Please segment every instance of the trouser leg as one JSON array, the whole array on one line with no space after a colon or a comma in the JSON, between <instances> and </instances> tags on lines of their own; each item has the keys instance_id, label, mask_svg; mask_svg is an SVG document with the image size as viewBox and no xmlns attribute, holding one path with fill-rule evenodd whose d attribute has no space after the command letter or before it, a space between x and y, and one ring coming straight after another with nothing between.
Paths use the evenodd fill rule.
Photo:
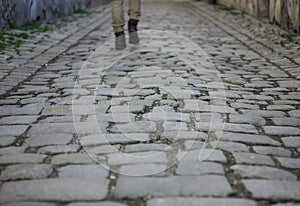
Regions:
<instances>
[{"instance_id":1,"label":"trouser leg","mask_svg":"<svg viewBox=\"0 0 300 206\"><path fill-rule=\"evenodd\" d=\"M115 33L123 32L124 30L124 28L123 28L125 24L124 17L123 6L124 0L112 0L111 4L112 12L112 25Z\"/></svg>"},{"instance_id":2,"label":"trouser leg","mask_svg":"<svg viewBox=\"0 0 300 206\"><path fill-rule=\"evenodd\" d=\"M139 19L141 12L141 1L139 0L129 0L129 7L128 14L130 18L130 19L139 20Z\"/></svg>"}]
</instances>

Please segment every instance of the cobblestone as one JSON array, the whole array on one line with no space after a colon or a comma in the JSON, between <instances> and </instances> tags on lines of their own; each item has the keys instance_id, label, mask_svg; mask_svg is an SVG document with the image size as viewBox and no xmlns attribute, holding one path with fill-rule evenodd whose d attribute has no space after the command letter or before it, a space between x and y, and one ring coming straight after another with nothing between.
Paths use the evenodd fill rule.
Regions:
<instances>
[{"instance_id":1,"label":"cobblestone","mask_svg":"<svg viewBox=\"0 0 300 206\"><path fill-rule=\"evenodd\" d=\"M38 165L30 164L20 164L18 165L13 165L9 166L1 173L0 180L3 181L9 180L26 179L38 179L45 178L52 173L53 169L50 165L44 164L36 164Z\"/></svg>"},{"instance_id":2,"label":"cobblestone","mask_svg":"<svg viewBox=\"0 0 300 206\"><path fill-rule=\"evenodd\" d=\"M237 206L241 205L248 206L254 206L256 205L255 201L230 198L183 198L177 197L175 198L156 198L149 200L147 205L150 206L160 206L158 205L173 206L187 205L192 206L203 206L207 205L216 206L221 204L224 206Z\"/></svg>"},{"instance_id":3,"label":"cobblestone","mask_svg":"<svg viewBox=\"0 0 300 206\"><path fill-rule=\"evenodd\" d=\"M299 38L295 36L291 42L282 37L283 31L275 25L269 25L249 15L235 14L201 1L180 1L154 2L147 0L142 2L143 11L139 25L140 44L128 46L125 50L115 52L113 32L110 23L110 5L94 6L88 16L77 18L78 14L66 18L71 22L65 22L60 29L32 34L28 31L21 31L31 35L19 48L5 50L0 55L0 155L1 173L0 204L7 206L65 206L178 205L243 205L247 206L264 205L299 205L299 134L299 99L300 61L298 53Z\"/></svg>"},{"instance_id":4,"label":"cobblestone","mask_svg":"<svg viewBox=\"0 0 300 206\"><path fill-rule=\"evenodd\" d=\"M275 166L275 164L273 160L268 156L259 154L252 153L234 152L233 155L235 159L236 163L243 164L249 164L264 165L268 165Z\"/></svg>"},{"instance_id":5,"label":"cobblestone","mask_svg":"<svg viewBox=\"0 0 300 206\"><path fill-rule=\"evenodd\" d=\"M287 156L287 157L291 156L292 152L289 150L279 147L273 147L257 146L253 146L253 150L258 153L261 154L267 155L280 156Z\"/></svg>"},{"instance_id":6,"label":"cobblestone","mask_svg":"<svg viewBox=\"0 0 300 206\"><path fill-rule=\"evenodd\" d=\"M231 193L232 191L230 186L225 178L221 176L211 175L205 176L197 176L169 177L165 178L163 177L159 178L143 177L136 178L120 176L116 186L116 196L121 197L138 197L146 195L161 196L189 196L193 195L202 196L212 195L217 196L225 196ZM140 185L140 187L136 187L133 185ZM201 186L206 185L206 188ZM186 188L183 190L180 188Z\"/></svg>"},{"instance_id":7,"label":"cobblestone","mask_svg":"<svg viewBox=\"0 0 300 206\"><path fill-rule=\"evenodd\" d=\"M295 181L297 180L297 177L291 173L287 171L278 169L276 168L264 166L257 166L239 165L235 165L230 168L236 171L235 172L239 173L243 178L256 178L269 179L273 179Z\"/></svg>"},{"instance_id":8,"label":"cobblestone","mask_svg":"<svg viewBox=\"0 0 300 206\"><path fill-rule=\"evenodd\" d=\"M271 180L244 180L242 181L246 188L247 189L251 192L255 199L256 198L260 198L278 200L288 200L293 199L298 200L299 198L298 193L300 185L298 182L285 181Z\"/></svg>"},{"instance_id":9,"label":"cobblestone","mask_svg":"<svg viewBox=\"0 0 300 206\"><path fill-rule=\"evenodd\" d=\"M300 159L298 158L292 158L280 157L275 158L278 160L283 167L288 168L295 169L299 169L300 167Z\"/></svg>"},{"instance_id":10,"label":"cobblestone","mask_svg":"<svg viewBox=\"0 0 300 206\"><path fill-rule=\"evenodd\" d=\"M78 178L49 178L51 179L32 180L28 181L8 182L3 184L0 192L1 202L5 202L13 200L27 200L32 201L36 200L47 201L67 201L90 200L100 200L104 198L107 194L108 186L108 181L103 179L95 178L82 179ZM75 188L74 185L78 185Z\"/></svg>"},{"instance_id":11,"label":"cobblestone","mask_svg":"<svg viewBox=\"0 0 300 206\"><path fill-rule=\"evenodd\" d=\"M33 154L25 153L27 154L16 154L4 155L0 157L0 164L12 164L29 163L42 163L43 161L46 157L45 155Z\"/></svg>"}]
</instances>

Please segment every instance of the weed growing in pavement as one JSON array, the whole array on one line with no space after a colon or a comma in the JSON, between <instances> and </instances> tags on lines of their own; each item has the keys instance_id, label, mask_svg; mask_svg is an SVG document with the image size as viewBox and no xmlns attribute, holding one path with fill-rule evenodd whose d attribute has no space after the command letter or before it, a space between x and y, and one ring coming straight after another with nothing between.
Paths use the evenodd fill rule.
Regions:
<instances>
[{"instance_id":1,"label":"weed growing in pavement","mask_svg":"<svg viewBox=\"0 0 300 206\"><path fill-rule=\"evenodd\" d=\"M239 16L239 15L243 17L248 14L244 11L237 10L235 7L222 5L219 5L215 8L218 10L225 11L230 14L235 16Z\"/></svg>"},{"instance_id":2,"label":"weed growing in pavement","mask_svg":"<svg viewBox=\"0 0 300 206\"><path fill-rule=\"evenodd\" d=\"M290 42L294 42L294 38L298 35L290 33L281 33L280 35L281 37L286 39Z\"/></svg>"}]
</instances>

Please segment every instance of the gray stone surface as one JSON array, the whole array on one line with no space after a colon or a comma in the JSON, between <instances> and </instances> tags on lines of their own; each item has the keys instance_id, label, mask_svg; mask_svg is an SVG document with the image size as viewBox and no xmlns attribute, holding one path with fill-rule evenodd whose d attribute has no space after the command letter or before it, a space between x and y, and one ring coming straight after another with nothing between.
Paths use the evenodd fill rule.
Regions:
<instances>
[{"instance_id":1,"label":"gray stone surface","mask_svg":"<svg viewBox=\"0 0 300 206\"><path fill-rule=\"evenodd\" d=\"M7 146L13 144L17 139L16 137L10 136L2 136L1 134L0 139L0 145L3 146Z\"/></svg>"},{"instance_id":2,"label":"gray stone surface","mask_svg":"<svg viewBox=\"0 0 300 206\"><path fill-rule=\"evenodd\" d=\"M286 136L293 135L299 135L300 133L300 129L296 127L280 126L265 126L264 129L267 134L272 135L282 135Z\"/></svg>"},{"instance_id":3,"label":"gray stone surface","mask_svg":"<svg viewBox=\"0 0 300 206\"><path fill-rule=\"evenodd\" d=\"M2 206L55 206L55 204L54 203L50 203L36 202L31 202L25 201L27 202L14 202L2 204Z\"/></svg>"},{"instance_id":4,"label":"gray stone surface","mask_svg":"<svg viewBox=\"0 0 300 206\"><path fill-rule=\"evenodd\" d=\"M208 149L198 149L200 150L182 151L178 152L178 153L176 156L179 161L191 160L195 160L200 162L203 161L211 161L222 162L226 162L226 158L222 152L223 151L218 150Z\"/></svg>"},{"instance_id":5,"label":"gray stone surface","mask_svg":"<svg viewBox=\"0 0 300 206\"><path fill-rule=\"evenodd\" d=\"M0 192L1 202L28 200L31 201L37 200L48 201L67 201L90 200L100 200L106 197L108 190L108 180L97 178L51 178L49 179L33 180L13 182L8 182L3 184Z\"/></svg>"},{"instance_id":6,"label":"gray stone surface","mask_svg":"<svg viewBox=\"0 0 300 206\"><path fill-rule=\"evenodd\" d=\"M84 153L77 153L73 154L62 154L56 155L52 158L51 163L55 165L75 164L90 164L95 162L93 160L88 154Z\"/></svg>"},{"instance_id":7,"label":"gray stone surface","mask_svg":"<svg viewBox=\"0 0 300 206\"><path fill-rule=\"evenodd\" d=\"M126 143L145 141L146 141L150 140L149 135L150 134L144 133L123 133L121 134L112 134L92 135L84 136L80 138L79 137L80 143L84 146L96 145L107 144Z\"/></svg>"},{"instance_id":8,"label":"gray stone surface","mask_svg":"<svg viewBox=\"0 0 300 206\"><path fill-rule=\"evenodd\" d=\"M242 180L242 182L246 188L248 190L251 192L254 198L259 198L275 200L299 200L300 198L298 194L299 188L300 190L300 186L299 182L293 181L289 181L267 180Z\"/></svg>"},{"instance_id":9,"label":"gray stone surface","mask_svg":"<svg viewBox=\"0 0 300 206\"><path fill-rule=\"evenodd\" d=\"M68 206L125 206L127 205L122 203L116 202L111 202L106 201L102 202L86 202L72 203L66 205Z\"/></svg>"},{"instance_id":10,"label":"gray stone surface","mask_svg":"<svg viewBox=\"0 0 300 206\"><path fill-rule=\"evenodd\" d=\"M110 154L107 156L109 165L119 165L128 164L147 163L167 163L167 156L165 152L160 151L157 151L153 152L147 152L127 153L118 153Z\"/></svg>"},{"instance_id":11,"label":"gray stone surface","mask_svg":"<svg viewBox=\"0 0 300 206\"><path fill-rule=\"evenodd\" d=\"M164 171L169 168L166 166L168 165L160 164L137 164L133 165L125 165L121 166L119 172L121 175L136 176L164 176L168 174Z\"/></svg>"},{"instance_id":12,"label":"gray stone surface","mask_svg":"<svg viewBox=\"0 0 300 206\"><path fill-rule=\"evenodd\" d=\"M28 115L24 116L14 116L4 117L0 119L0 125L4 125L17 124L29 124L34 122L37 121L38 116L35 116Z\"/></svg>"},{"instance_id":13,"label":"gray stone surface","mask_svg":"<svg viewBox=\"0 0 300 206\"><path fill-rule=\"evenodd\" d=\"M225 177L221 176L213 175L208 175L204 176L198 176L168 177L140 177L136 178L123 176L119 177L116 187L116 196L121 198L122 197L132 197L130 198L145 196L145 195L160 196L192 196L190 195L199 196L207 196L211 195L218 196L226 196L232 192L231 188ZM140 187L136 187L137 184ZM203 185L207 185L204 188ZM184 190L181 189L184 188Z\"/></svg>"},{"instance_id":14,"label":"gray stone surface","mask_svg":"<svg viewBox=\"0 0 300 206\"><path fill-rule=\"evenodd\" d=\"M235 133L226 132L222 133L221 139L225 141L229 141L240 142L250 144L264 144L269 145L280 146L280 142L277 141L265 135L255 135L249 134Z\"/></svg>"},{"instance_id":15,"label":"gray stone surface","mask_svg":"<svg viewBox=\"0 0 300 206\"><path fill-rule=\"evenodd\" d=\"M275 158L278 160L283 167L293 169L299 169L300 167L300 158L292 158L280 157Z\"/></svg>"},{"instance_id":16,"label":"gray stone surface","mask_svg":"<svg viewBox=\"0 0 300 206\"><path fill-rule=\"evenodd\" d=\"M264 155L252 153L236 152L232 154L233 155L235 159L236 163L241 164L246 164L263 165L267 165L274 166L275 164L271 157Z\"/></svg>"},{"instance_id":17,"label":"gray stone surface","mask_svg":"<svg viewBox=\"0 0 300 206\"><path fill-rule=\"evenodd\" d=\"M29 126L25 125L11 125L7 126L0 126L0 134L4 136L4 135L11 136L18 136L23 134Z\"/></svg>"},{"instance_id":18,"label":"gray stone surface","mask_svg":"<svg viewBox=\"0 0 300 206\"><path fill-rule=\"evenodd\" d=\"M38 179L45 178L52 173L53 169L51 165L43 164L35 164L37 165L31 164L19 164L17 165L13 165L9 166L1 173L0 178L1 181L13 180L24 179Z\"/></svg>"},{"instance_id":19,"label":"gray stone surface","mask_svg":"<svg viewBox=\"0 0 300 206\"><path fill-rule=\"evenodd\" d=\"M164 198L156 198L152 199L147 202L147 206L158 206L162 205L167 206L180 206L184 205L195 206L208 206L206 205L213 206L220 206L218 205L227 206L241 206L239 205L248 206L254 206L258 205L254 202L256 201L249 200L230 198L197 198L189 197L185 198L179 197L168 197Z\"/></svg>"},{"instance_id":20,"label":"gray stone surface","mask_svg":"<svg viewBox=\"0 0 300 206\"><path fill-rule=\"evenodd\" d=\"M90 164L92 165L70 165L61 167L58 169L58 173L59 177L66 178L97 178L104 177L104 178L108 176L109 171L105 168L99 165L95 164Z\"/></svg>"},{"instance_id":21,"label":"gray stone surface","mask_svg":"<svg viewBox=\"0 0 300 206\"><path fill-rule=\"evenodd\" d=\"M291 155L291 151L280 147L273 147L257 146L253 146L253 150L258 153L261 154L276 156L285 156L289 157Z\"/></svg>"},{"instance_id":22,"label":"gray stone surface","mask_svg":"<svg viewBox=\"0 0 300 206\"><path fill-rule=\"evenodd\" d=\"M297 177L293 174L285 170L271 167L265 166L258 166L240 165L235 165L230 167L232 169L239 174L244 178L257 178L266 179L283 180L296 181L297 179Z\"/></svg>"},{"instance_id":23,"label":"gray stone surface","mask_svg":"<svg viewBox=\"0 0 300 206\"><path fill-rule=\"evenodd\" d=\"M46 157L46 155L32 154L27 153L25 154L16 154L4 155L0 157L0 164L11 164L28 163L34 163L32 164L42 163L43 161Z\"/></svg>"},{"instance_id":24,"label":"gray stone surface","mask_svg":"<svg viewBox=\"0 0 300 206\"><path fill-rule=\"evenodd\" d=\"M196 175L215 174L219 174L221 175L225 173L224 170L223 166L220 164L212 162L205 162L189 161L181 160L180 162L179 160L178 166L176 170L176 173L180 175Z\"/></svg>"},{"instance_id":25,"label":"gray stone surface","mask_svg":"<svg viewBox=\"0 0 300 206\"><path fill-rule=\"evenodd\" d=\"M57 145L62 144L60 145L68 144L73 138L73 136L69 134L59 134L55 133L53 134L42 134L30 136L27 140L26 138L26 144L32 147L44 146L51 145Z\"/></svg>"},{"instance_id":26,"label":"gray stone surface","mask_svg":"<svg viewBox=\"0 0 300 206\"><path fill-rule=\"evenodd\" d=\"M24 152L27 147L23 146L25 147L17 147L11 146L13 147L5 147L0 149L0 155L16 154L20 153L24 153Z\"/></svg>"},{"instance_id":27,"label":"gray stone surface","mask_svg":"<svg viewBox=\"0 0 300 206\"><path fill-rule=\"evenodd\" d=\"M291 137L285 137L281 138L281 139L285 145L285 146L290 147L300 147L300 136L293 136Z\"/></svg>"},{"instance_id":28,"label":"gray stone surface","mask_svg":"<svg viewBox=\"0 0 300 206\"><path fill-rule=\"evenodd\" d=\"M39 33L23 30L12 30L7 32L26 33L29 37L17 48L7 47L0 55L1 72L0 77L0 123L1 127L0 150L1 175L8 179L2 180L0 191L2 201L18 204L82 205L264 205L299 203L294 191L298 191L300 147L298 143L300 90L296 86L300 78L299 66L298 37L293 37L293 42L281 37L282 31L278 27L270 26L248 15L230 15L238 11L223 11L202 1L177 1L159 2L143 1L143 10L139 26L141 41L138 45L127 45L127 49L115 52L113 33L110 23L110 6L94 7L90 14L77 14L59 19L51 27L62 27ZM34 169L48 164L54 170L48 175L47 168ZM149 177L127 177L131 175L149 175ZM37 0L24 0L36 5ZM4 35L7 41L12 37ZM152 51L139 52L144 49Z\"/></svg>"},{"instance_id":29,"label":"gray stone surface","mask_svg":"<svg viewBox=\"0 0 300 206\"><path fill-rule=\"evenodd\" d=\"M54 145L52 146L48 146L42 147L39 149L38 149L37 153L42 154L52 155L64 153L75 153L79 151L80 147L80 145Z\"/></svg>"}]
</instances>

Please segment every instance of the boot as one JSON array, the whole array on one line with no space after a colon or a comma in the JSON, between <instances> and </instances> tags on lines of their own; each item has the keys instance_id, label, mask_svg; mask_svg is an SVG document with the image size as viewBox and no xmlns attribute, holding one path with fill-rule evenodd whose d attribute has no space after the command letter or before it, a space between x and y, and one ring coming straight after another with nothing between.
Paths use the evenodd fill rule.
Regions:
<instances>
[{"instance_id":1,"label":"boot","mask_svg":"<svg viewBox=\"0 0 300 206\"><path fill-rule=\"evenodd\" d=\"M137 28L138 20L130 19L128 23L129 40L129 43L132 44L138 44L139 42L139 40Z\"/></svg>"},{"instance_id":2,"label":"boot","mask_svg":"<svg viewBox=\"0 0 300 206\"><path fill-rule=\"evenodd\" d=\"M124 32L117 32L119 33L115 33L116 38L115 43L115 49L118 50L122 50L126 48L126 45L125 36Z\"/></svg>"}]
</instances>

